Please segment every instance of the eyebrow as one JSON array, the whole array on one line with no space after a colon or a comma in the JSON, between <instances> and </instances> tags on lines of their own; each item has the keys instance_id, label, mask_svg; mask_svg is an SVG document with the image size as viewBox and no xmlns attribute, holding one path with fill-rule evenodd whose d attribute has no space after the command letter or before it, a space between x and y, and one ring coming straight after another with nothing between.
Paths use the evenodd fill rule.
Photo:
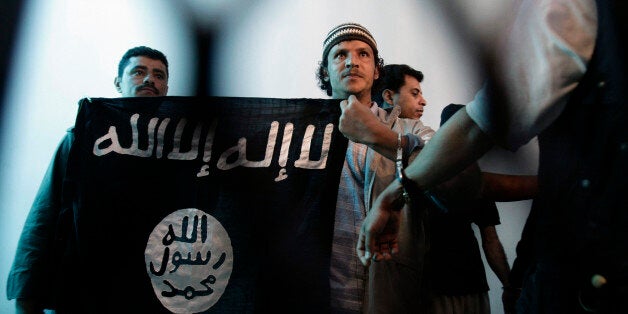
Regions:
<instances>
[{"instance_id":1,"label":"eyebrow","mask_svg":"<svg viewBox=\"0 0 628 314\"><path fill-rule=\"evenodd\" d=\"M332 50L332 55L336 55L343 52L347 52L349 50L346 48L337 48L336 50Z\"/></svg>"},{"instance_id":2,"label":"eyebrow","mask_svg":"<svg viewBox=\"0 0 628 314\"><path fill-rule=\"evenodd\" d=\"M146 70L149 69L145 66L141 65L137 65L133 67L129 70L131 71L135 71L133 70L140 69Z\"/></svg>"},{"instance_id":3,"label":"eyebrow","mask_svg":"<svg viewBox=\"0 0 628 314\"><path fill-rule=\"evenodd\" d=\"M133 71L137 69L141 69L147 71L148 71L148 67L143 65L137 65L130 69L130 71ZM153 72L165 75L166 76L167 76L167 72L161 69L156 68L152 70Z\"/></svg>"}]
</instances>

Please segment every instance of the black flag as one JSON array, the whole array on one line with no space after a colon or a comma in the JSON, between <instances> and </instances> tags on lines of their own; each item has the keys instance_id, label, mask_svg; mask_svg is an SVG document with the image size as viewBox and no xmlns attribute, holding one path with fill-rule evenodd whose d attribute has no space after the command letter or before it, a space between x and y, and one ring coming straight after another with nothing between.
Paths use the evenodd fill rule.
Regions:
<instances>
[{"instance_id":1,"label":"black flag","mask_svg":"<svg viewBox=\"0 0 628 314\"><path fill-rule=\"evenodd\" d=\"M85 99L81 101L75 127L75 139L70 155L64 190L64 201L69 209L65 220L59 227L69 241L60 251L64 261L60 266L60 303L84 312L201 313L263 313L284 310L295 313L327 312L329 308L328 270L339 176L345 156L347 141L337 129L340 112L337 100L209 97L161 97L153 98Z\"/></svg>"}]
</instances>

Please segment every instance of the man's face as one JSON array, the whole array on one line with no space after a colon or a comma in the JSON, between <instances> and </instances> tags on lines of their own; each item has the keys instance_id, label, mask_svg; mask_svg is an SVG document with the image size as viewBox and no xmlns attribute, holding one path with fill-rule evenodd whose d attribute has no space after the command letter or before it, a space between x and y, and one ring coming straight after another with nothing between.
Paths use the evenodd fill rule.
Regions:
<instances>
[{"instance_id":1,"label":"man's face","mask_svg":"<svg viewBox=\"0 0 628 314\"><path fill-rule=\"evenodd\" d=\"M116 77L114 83L119 93L124 97L143 97L166 96L168 89L168 79L166 66L162 61L142 56L130 57L121 77Z\"/></svg>"},{"instance_id":2,"label":"man's face","mask_svg":"<svg viewBox=\"0 0 628 314\"><path fill-rule=\"evenodd\" d=\"M350 40L341 42L332 47L327 57L328 64L327 69L327 73L332 89L332 98L344 99L351 95L369 95L374 81L379 77L379 73L375 63L375 57L372 48L364 42L357 40Z\"/></svg>"},{"instance_id":3,"label":"man's face","mask_svg":"<svg viewBox=\"0 0 628 314\"><path fill-rule=\"evenodd\" d=\"M420 119L424 113L424 108L427 104L426 100L423 97L420 82L415 78L405 74L404 85L400 88L398 93L394 93L392 97L393 105L398 105L401 107L401 111L400 118Z\"/></svg>"}]
</instances>

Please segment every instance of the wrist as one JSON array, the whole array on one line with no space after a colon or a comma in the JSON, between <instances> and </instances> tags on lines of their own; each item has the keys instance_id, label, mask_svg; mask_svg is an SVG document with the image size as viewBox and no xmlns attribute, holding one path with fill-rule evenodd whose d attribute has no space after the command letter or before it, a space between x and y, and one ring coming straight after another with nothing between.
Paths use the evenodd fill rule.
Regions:
<instances>
[{"instance_id":1,"label":"wrist","mask_svg":"<svg viewBox=\"0 0 628 314\"><path fill-rule=\"evenodd\" d=\"M445 202L428 190L425 190L419 187L418 183L408 177L403 169L402 162L398 160L396 165L397 169L397 180L401 185L405 202L414 202L417 204L421 202L426 206L430 206L444 213L449 211L448 207Z\"/></svg>"},{"instance_id":2,"label":"wrist","mask_svg":"<svg viewBox=\"0 0 628 314\"><path fill-rule=\"evenodd\" d=\"M411 196L419 196L422 192L421 190L415 182L408 178L404 171L404 163L402 141L402 134L398 132L397 141L397 145L395 165L396 169L396 177L397 181L401 184L402 190L402 194L403 200L407 203L411 200Z\"/></svg>"},{"instance_id":3,"label":"wrist","mask_svg":"<svg viewBox=\"0 0 628 314\"><path fill-rule=\"evenodd\" d=\"M400 182L405 193L408 195L416 196L424 194L424 191L420 188L416 182L412 180L408 177L403 169L401 169Z\"/></svg>"},{"instance_id":4,"label":"wrist","mask_svg":"<svg viewBox=\"0 0 628 314\"><path fill-rule=\"evenodd\" d=\"M409 195L408 190L405 189L404 183L407 179L403 170L404 165L403 160L402 136L399 132L398 132L397 143L396 158L395 162L396 174L396 178L402 189L402 195L401 200L405 203L409 202Z\"/></svg>"},{"instance_id":5,"label":"wrist","mask_svg":"<svg viewBox=\"0 0 628 314\"><path fill-rule=\"evenodd\" d=\"M398 133L397 140L397 151L395 163L396 171L396 179L401 184L402 190L402 196L400 200L408 203L413 200L418 203L421 198L423 198L443 212L447 212L448 210L446 206L442 203L440 199L428 191L421 189L417 183L409 178L404 171L404 166L402 142L402 137L401 133Z\"/></svg>"}]
</instances>

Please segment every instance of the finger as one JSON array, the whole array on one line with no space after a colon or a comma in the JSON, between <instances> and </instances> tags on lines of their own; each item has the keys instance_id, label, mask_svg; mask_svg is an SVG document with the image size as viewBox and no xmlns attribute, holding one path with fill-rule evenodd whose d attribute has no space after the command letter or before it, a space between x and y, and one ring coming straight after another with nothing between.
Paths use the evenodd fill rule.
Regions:
<instances>
[{"instance_id":1,"label":"finger","mask_svg":"<svg viewBox=\"0 0 628 314\"><path fill-rule=\"evenodd\" d=\"M342 100L340 103L340 108L344 111L348 105L348 101L346 100Z\"/></svg>"},{"instance_id":2,"label":"finger","mask_svg":"<svg viewBox=\"0 0 628 314\"><path fill-rule=\"evenodd\" d=\"M358 243L356 249L358 257L363 265L367 267L369 266L371 257L370 255L370 251L366 248L365 243L365 239L362 233L361 231L359 236Z\"/></svg>"},{"instance_id":3,"label":"finger","mask_svg":"<svg viewBox=\"0 0 628 314\"><path fill-rule=\"evenodd\" d=\"M380 251L373 254L372 261L377 262L391 260L392 258L392 257L389 253L384 251Z\"/></svg>"},{"instance_id":4,"label":"finger","mask_svg":"<svg viewBox=\"0 0 628 314\"><path fill-rule=\"evenodd\" d=\"M390 249L389 248L388 242L381 242L379 243L380 251L382 252L386 252Z\"/></svg>"},{"instance_id":5,"label":"finger","mask_svg":"<svg viewBox=\"0 0 628 314\"><path fill-rule=\"evenodd\" d=\"M392 258L392 251L391 246L389 242L382 242L380 245L381 258L384 260L391 260Z\"/></svg>"},{"instance_id":6,"label":"finger","mask_svg":"<svg viewBox=\"0 0 628 314\"><path fill-rule=\"evenodd\" d=\"M391 246L391 254L396 255L399 251L398 245L397 243L393 243Z\"/></svg>"},{"instance_id":7,"label":"finger","mask_svg":"<svg viewBox=\"0 0 628 314\"><path fill-rule=\"evenodd\" d=\"M372 231L368 230L368 228L366 228L366 221L364 225L363 223L364 233L364 239L365 253L365 257L368 261L369 265L371 260L376 261L377 261L378 250L376 246L376 241L375 237L372 236Z\"/></svg>"}]
</instances>

